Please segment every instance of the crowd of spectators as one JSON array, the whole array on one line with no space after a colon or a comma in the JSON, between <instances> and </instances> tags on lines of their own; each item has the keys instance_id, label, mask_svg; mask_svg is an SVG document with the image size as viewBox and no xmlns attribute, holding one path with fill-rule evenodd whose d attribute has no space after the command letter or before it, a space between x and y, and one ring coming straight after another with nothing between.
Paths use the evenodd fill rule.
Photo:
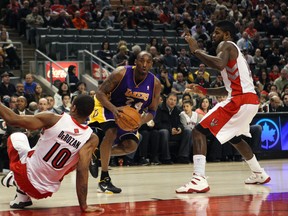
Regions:
<instances>
[{"instance_id":1,"label":"crowd of spectators","mask_svg":"<svg viewBox=\"0 0 288 216\"><path fill-rule=\"evenodd\" d=\"M136 0L131 8L120 3L117 8L111 8L109 1L88 0L84 1L70 0L23 1L11 0L1 12L1 19L4 24L17 29L20 35L24 35L34 44L35 28L40 27L52 27L84 29L89 28L100 28L108 30L115 28L140 30L145 29L152 30L159 26L165 30L174 30L179 38L186 28L198 42L199 46L209 54L215 54L215 48L212 41L214 25L217 20L229 20L235 23L238 31L235 41L249 64L257 93L261 101L258 112L288 112L288 106L288 9L286 0L275 1L271 0L239 0L229 1L225 0L187 1L182 0L176 1L149 1L149 5L145 6L138 5ZM171 123L164 124L166 128L161 128L163 122L159 121L160 115L151 124L143 126L142 143L146 142L138 152L142 164L146 164L149 160L155 164L175 162L185 163L190 161L182 144L187 137L176 136L185 132L185 126L181 125L179 113L184 110L182 105L188 106L183 97L188 95L185 92L185 84L194 82L206 88L223 87L223 80L220 74L214 73L195 57L189 54L188 47L179 47L164 36L151 37L145 48L153 57L154 66L152 72L161 80L163 101L158 111L164 115L172 115L171 109L177 113L180 131L169 131L167 125ZM114 67L133 64L135 57L142 49L137 43L130 47L128 42L121 40L115 50L110 49L109 41L103 42L101 49L97 52L97 56ZM190 105L199 115L203 115L222 98L216 97L205 97L201 95L189 94L191 98ZM60 96L63 101L67 93L72 97L85 92L86 85L77 80L72 83L66 83L59 90L57 97L57 105L60 105ZM162 131L157 144L159 151L149 150L151 145L151 138L144 136L146 130L155 132L154 130ZM164 138L171 143L175 141L179 143L177 153L171 154ZM27 97L27 103L33 101L39 104L43 102L39 92L31 98ZM0 71L8 72L7 66L3 64L0 56ZM20 85L15 89L17 97L29 93L19 91ZM6 78L2 77L1 93ZM65 104L60 110L69 111ZM74 94L68 93L67 88L73 89ZM73 68L68 68L73 77ZM48 105L52 100L51 98L46 101ZM2 30L1 34L9 35ZM16 95L11 93L10 99ZM192 143L188 143L190 151ZM173 141L172 136L178 137ZM175 155L176 159L172 160ZM222 158L226 158L225 154Z\"/></svg>"}]
</instances>

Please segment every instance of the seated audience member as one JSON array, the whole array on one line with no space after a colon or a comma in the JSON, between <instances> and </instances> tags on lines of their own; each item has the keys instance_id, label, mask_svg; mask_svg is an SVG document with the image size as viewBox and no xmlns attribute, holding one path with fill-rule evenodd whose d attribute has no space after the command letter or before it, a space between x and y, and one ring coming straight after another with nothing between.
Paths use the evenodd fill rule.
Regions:
<instances>
[{"instance_id":1,"label":"seated audience member","mask_svg":"<svg viewBox=\"0 0 288 216\"><path fill-rule=\"evenodd\" d=\"M29 74L26 74L24 80L25 78L24 85L24 92L27 94L33 95L35 94L35 90L37 85L36 81L35 83L34 80L33 75L31 73L27 73Z\"/></svg>"},{"instance_id":2,"label":"seated audience member","mask_svg":"<svg viewBox=\"0 0 288 216\"><path fill-rule=\"evenodd\" d=\"M80 13L80 11L76 11L75 13L75 17L76 18L72 19L72 22L75 28L79 30L84 29L88 29L88 25L86 21L85 20L81 18Z\"/></svg>"},{"instance_id":3,"label":"seated audience member","mask_svg":"<svg viewBox=\"0 0 288 216\"><path fill-rule=\"evenodd\" d=\"M119 48L119 52L113 56L112 61L113 66L115 67L124 66L128 64L128 58L129 60L128 51L129 51L126 45L121 45Z\"/></svg>"},{"instance_id":4,"label":"seated audience member","mask_svg":"<svg viewBox=\"0 0 288 216\"><path fill-rule=\"evenodd\" d=\"M71 94L68 84L65 82L61 82L59 86L58 91L59 92L55 93L54 98L55 103L55 107L58 107L62 105L62 95L71 95Z\"/></svg>"},{"instance_id":5,"label":"seated audience member","mask_svg":"<svg viewBox=\"0 0 288 216\"><path fill-rule=\"evenodd\" d=\"M101 49L98 51L97 52L97 57L98 57L102 60L111 65L112 65L112 61L113 53L110 49L110 45L108 41L103 41L101 45Z\"/></svg>"},{"instance_id":6,"label":"seated audience member","mask_svg":"<svg viewBox=\"0 0 288 216\"><path fill-rule=\"evenodd\" d=\"M32 10L32 13L28 14L26 18L26 21L29 28L29 33L28 37L30 45L31 43L35 44L36 43L35 39L36 33L36 28L40 27L44 24L44 20L42 16L40 14L39 16L39 11L38 7L34 7Z\"/></svg>"},{"instance_id":7,"label":"seated audience member","mask_svg":"<svg viewBox=\"0 0 288 216\"><path fill-rule=\"evenodd\" d=\"M10 71L10 67L6 64L4 56L5 55L3 50L3 54L1 54L1 49L3 48L0 48L0 77L4 72L8 72Z\"/></svg>"},{"instance_id":8,"label":"seated audience member","mask_svg":"<svg viewBox=\"0 0 288 216\"><path fill-rule=\"evenodd\" d=\"M140 142L137 150L139 154L140 159L138 160L139 165L149 165L150 163L153 165L158 165L160 164L159 157L159 134L158 130L155 129L155 123L152 119L151 121L143 125L139 128L139 132L142 136L142 138Z\"/></svg>"},{"instance_id":9,"label":"seated audience member","mask_svg":"<svg viewBox=\"0 0 288 216\"><path fill-rule=\"evenodd\" d=\"M48 111L48 102L46 98L40 98L38 104L38 108L37 106L38 110L37 108L34 113L36 114L41 112Z\"/></svg>"},{"instance_id":10,"label":"seated audience member","mask_svg":"<svg viewBox=\"0 0 288 216\"><path fill-rule=\"evenodd\" d=\"M70 94L63 94L62 97L62 105L58 107L58 111L59 109L63 114L63 112L68 113L70 112L71 102L71 98Z\"/></svg>"},{"instance_id":11,"label":"seated audience member","mask_svg":"<svg viewBox=\"0 0 288 216\"><path fill-rule=\"evenodd\" d=\"M161 94L165 96L165 97L170 94L172 89L173 79L172 75L169 73L167 68L163 65L160 68L160 74L155 75L159 78L159 81L160 79L162 89Z\"/></svg>"},{"instance_id":12,"label":"seated audience member","mask_svg":"<svg viewBox=\"0 0 288 216\"><path fill-rule=\"evenodd\" d=\"M288 72L286 68L282 68L280 72L280 78L279 76L276 80L275 78L274 85L276 85L279 93L282 92L282 91L284 87L284 86L288 84Z\"/></svg>"},{"instance_id":13,"label":"seated audience member","mask_svg":"<svg viewBox=\"0 0 288 216\"><path fill-rule=\"evenodd\" d=\"M81 94L88 94L87 89L86 91L87 86L85 82L78 82L76 88L77 86L77 90L73 93L71 97L72 98L72 102L74 98Z\"/></svg>"},{"instance_id":14,"label":"seated audience member","mask_svg":"<svg viewBox=\"0 0 288 216\"><path fill-rule=\"evenodd\" d=\"M278 109L279 112L288 112L288 93L286 94L285 94L282 96L283 106Z\"/></svg>"},{"instance_id":15,"label":"seated audience member","mask_svg":"<svg viewBox=\"0 0 288 216\"><path fill-rule=\"evenodd\" d=\"M194 111L204 116L210 109L211 108L209 99L205 97L201 98L198 104L199 104L199 108L198 108Z\"/></svg>"},{"instance_id":16,"label":"seated audience member","mask_svg":"<svg viewBox=\"0 0 288 216\"><path fill-rule=\"evenodd\" d=\"M209 84L211 81L210 73L206 71L206 67L205 64L201 63L199 66L198 70L194 73L197 79L197 76L200 71L201 73L202 71L203 77L205 80L205 82L206 80Z\"/></svg>"},{"instance_id":17,"label":"seated audience member","mask_svg":"<svg viewBox=\"0 0 288 216\"><path fill-rule=\"evenodd\" d=\"M35 112L38 108L38 103L34 101L33 101L29 103L28 107L28 111L34 114L35 114Z\"/></svg>"},{"instance_id":18,"label":"seated audience member","mask_svg":"<svg viewBox=\"0 0 288 216\"><path fill-rule=\"evenodd\" d=\"M183 93L184 93L186 86L189 83L185 80L184 79L183 74L180 72L178 72L177 75L177 80L173 82L171 92L175 93L177 94L179 99L181 98Z\"/></svg>"},{"instance_id":19,"label":"seated audience member","mask_svg":"<svg viewBox=\"0 0 288 216\"><path fill-rule=\"evenodd\" d=\"M42 98L46 96L46 95L43 91L43 90L42 86L38 83L37 82L34 92L35 92L34 95L34 101L38 103L40 98Z\"/></svg>"},{"instance_id":20,"label":"seated audience member","mask_svg":"<svg viewBox=\"0 0 288 216\"><path fill-rule=\"evenodd\" d=\"M170 145L171 141L176 142L177 152L171 152L177 157L176 160L177 163L188 163L190 162L189 158L191 134L190 130L184 128L180 121L180 116L179 118L180 111L177 107L177 94L173 93L170 93L167 98L165 103L164 101L157 109L157 114L154 120L155 122L155 128L159 130L160 141L161 157L161 162L164 164L173 164L172 158L170 152Z\"/></svg>"},{"instance_id":21,"label":"seated audience member","mask_svg":"<svg viewBox=\"0 0 288 216\"><path fill-rule=\"evenodd\" d=\"M16 88L15 88L14 84L10 83L10 74L7 72L5 72L1 74L1 79L2 81L0 85L0 94L1 98L6 95L11 96L16 92Z\"/></svg>"},{"instance_id":22,"label":"seated audience member","mask_svg":"<svg viewBox=\"0 0 288 216\"><path fill-rule=\"evenodd\" d=\"M52 112L58 114L62 114L62 112L53 106L55 106L55 104L54 97L50 95L48 95L45 97L47 100L47 104L48 102L47 107L48 105L47 111Z\"/></svg>"},{"instance_id":23,"label":"seated audience member","mask_svg":"<svg viewBox=\"0 0 288 216\"><path fill-rule=\"evenodd\" d=\"M17 83L16 86L16 91L14 95L18 96L16 97L23 96L27 99L27 103L29 104L32 100L33 102L33 95L29 94L25 92L24 91L24 84L22 83Z\"/></svg>"},{"instance_id":24,"label":"seated audience member","mask_svg":"<svg viewBox=\"0 0 288 216\"><path fill-rule=\"evenodd\" d=\"M270 101L269 105L268 112L279 112L282 108L282 102L279 96L277 95L275 95L271 97L269 101Z\"/></svg>"}]
</instances>

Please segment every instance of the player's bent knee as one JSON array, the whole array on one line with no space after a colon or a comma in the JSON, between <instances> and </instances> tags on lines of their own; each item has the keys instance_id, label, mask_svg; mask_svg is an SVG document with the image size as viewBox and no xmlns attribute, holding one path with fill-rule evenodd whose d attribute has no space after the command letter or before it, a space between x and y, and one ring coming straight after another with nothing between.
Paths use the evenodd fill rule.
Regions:
<instances>
[{"instance_id":1,"label":"player's bent knee","mask_svg":"<svg viewBox=\"0 0 288 216\"><path fill-rule=\"evenodd\" d=\"M137 142L136 142L133 140L125 140L122 144L122 146L124 150L127 154L132 153L136 151L138 146Z\"/></svg>"}]
</instances>

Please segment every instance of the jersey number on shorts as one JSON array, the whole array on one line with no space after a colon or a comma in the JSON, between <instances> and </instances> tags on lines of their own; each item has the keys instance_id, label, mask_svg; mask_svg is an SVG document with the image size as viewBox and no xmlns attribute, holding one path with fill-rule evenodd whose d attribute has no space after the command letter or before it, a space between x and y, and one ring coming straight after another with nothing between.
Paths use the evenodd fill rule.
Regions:
<instances>
[{"instance_id":1,"label":"jersey number on shorts","mask_svg":"<svg viewBox=\"0 0 288 216\"><path fill-rule=\"evenodd\" d=\"M63 168L63 167L67 161L71 156L71 153L69 149L65 148L61 149L56 155L54 155L56 151L60 146L60 144L56 142L46 155L43 158L44 161L48 162L53 155L53 158L51 163L54 168L59 169Z\"/></svg>"}]
</instances>

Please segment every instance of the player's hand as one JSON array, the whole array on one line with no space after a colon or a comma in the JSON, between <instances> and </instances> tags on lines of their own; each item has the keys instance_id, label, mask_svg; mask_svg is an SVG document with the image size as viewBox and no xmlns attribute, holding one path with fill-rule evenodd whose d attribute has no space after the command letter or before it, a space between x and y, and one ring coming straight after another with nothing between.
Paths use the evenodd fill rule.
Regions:
<instances>
[{"instance_id":1,"label":"player's hand","mask_svg":"<svg viewBox=\"0 0 288 216\"><path fill-rule=\"evenodd\" d=\"M83 212L98 212L95 214L92 215L98 215L103 214L105 210L103 210L105 209L100 207L94 206L87 206L84 210L83 208Z\"/></svg>"},{"instance_id":2,"label":"player's hand","mask_svg":"<svg viewBox=\"0 0 288 216\"><path fill-rule=\"evenodd\" d=\"M207 94L207 90L201 86L197 84L193 84L194 83L190 84L187 84L186 87L185 92L193 92L193 93L206 95Z\"/></svg>"},{"instance_id":3,"label":"player's hand","mask_svg":"<svg viewBox=\"0 0 288 216\"><path fill-rule=\"evenodd\" d=\"M194 53L195 51L195 50L199 49L199 47L197 41L192 37L190 33L186 32L184 37L186 42L188 43L189 47L191 52Z\"/></svg>"},{"instance_id":4,"label":"player's hand","mask_svg":"<svg viewBox=\"0 0 288 216\"><path fill-rule=\"evenodd\" d=\"M115 121L117 121L118 118L120 118L123 112L123 107L116 107L112 110L110 111L113 113Z\"/></svg>"}]
</instances>

